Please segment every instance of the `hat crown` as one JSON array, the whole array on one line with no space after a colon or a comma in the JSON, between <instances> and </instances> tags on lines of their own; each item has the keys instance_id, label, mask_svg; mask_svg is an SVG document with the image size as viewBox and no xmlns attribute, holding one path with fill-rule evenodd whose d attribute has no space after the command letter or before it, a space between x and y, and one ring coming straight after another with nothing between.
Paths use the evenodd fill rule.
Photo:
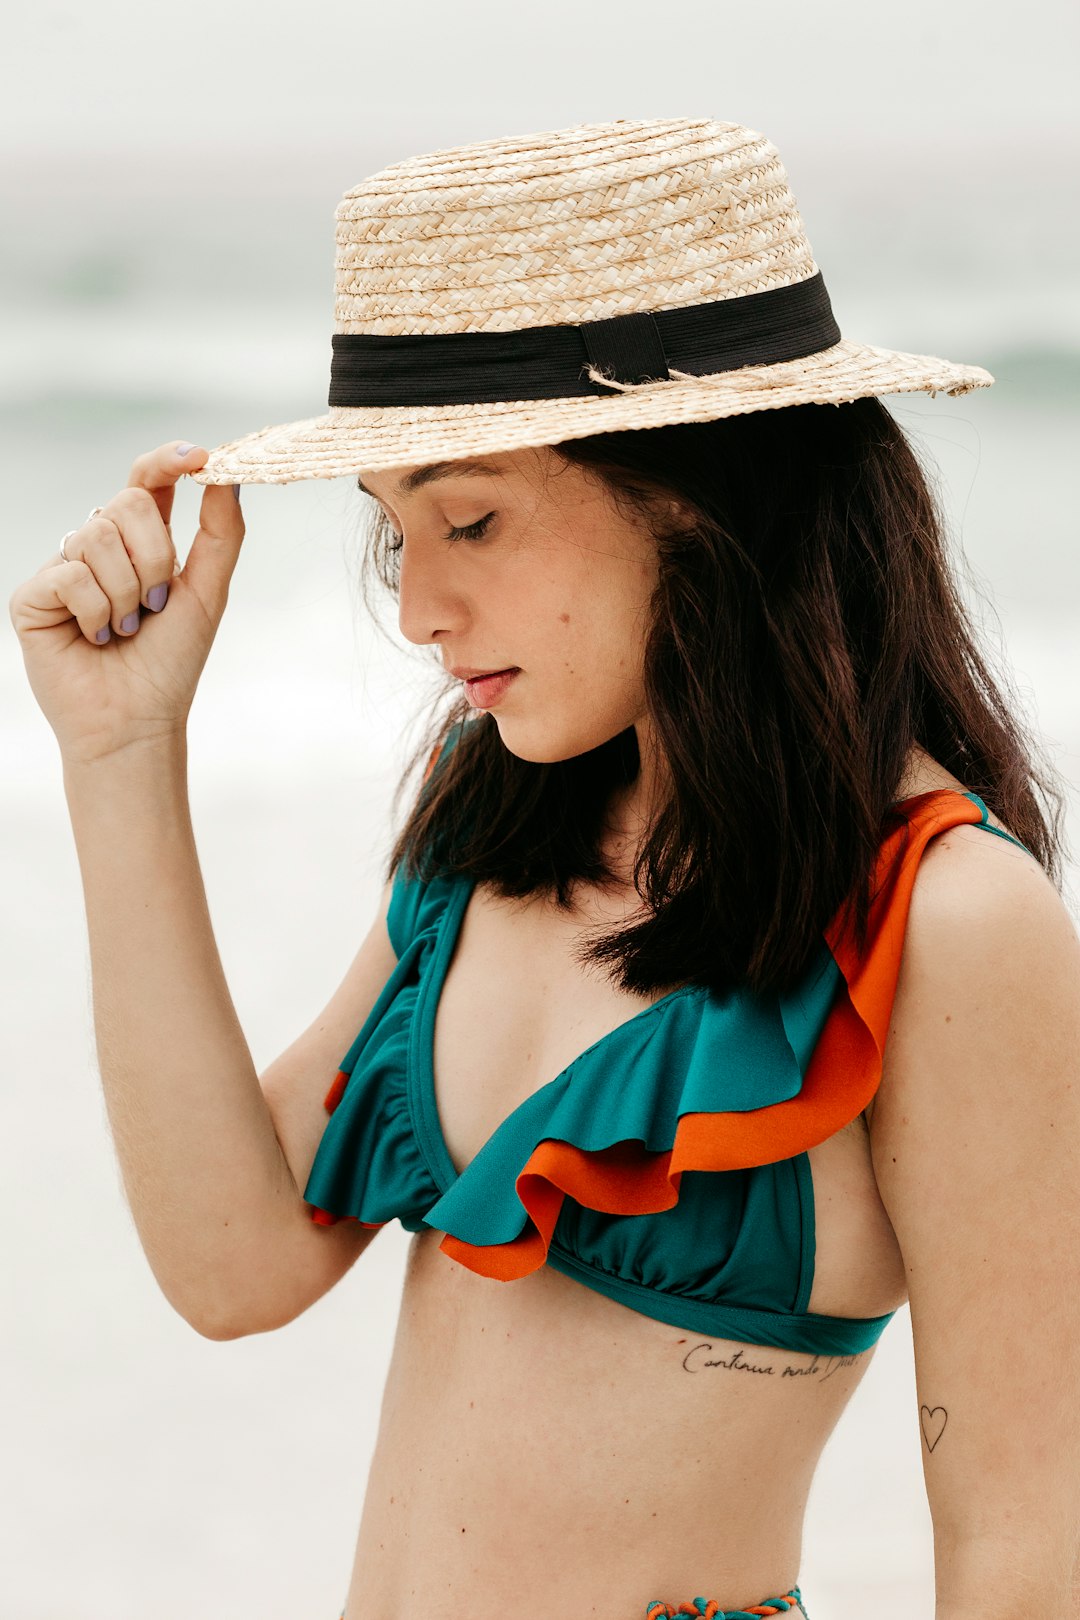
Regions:
<instances>
[{"instance_id":1,"label":"hat crown","mask_svg":"<svg viewBox=\"0 0 1080 1620\"><path fill-rule=\"evenodd\" d=\"M702 117L588 123L421 154L383 168L344 194L335 211L336 281L328 414L264 428L215 449L197 482L285 482L549 445L593 434L642 430L810 403L840 405L868 396L917 391L959 395L994 382L985 368L879 347L841 335L779 154L759 131Z\"/></svg>"},{"instance_id":2,"label":"hat crown","mask_svg":"<svg viewBox=\"0 0 1080 1620\"><path fill-rule=\"evenodd\" d=\"M335 333L391 335L484 332L599 321L637 312L667 310L760 293L808 279L819 272L777 148L763 135L739 124L682 117L670 120L621 120L492 140L419 155L383 168L344 194L335 212L336 260Z\"/></svg>"}]
</instances>

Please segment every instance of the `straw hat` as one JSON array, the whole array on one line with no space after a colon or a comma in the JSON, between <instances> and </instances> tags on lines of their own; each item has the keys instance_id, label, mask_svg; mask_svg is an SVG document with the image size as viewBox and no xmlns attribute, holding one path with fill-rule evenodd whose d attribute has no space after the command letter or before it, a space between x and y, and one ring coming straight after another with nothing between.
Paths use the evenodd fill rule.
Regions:
<instances>
[{"instance_id":1,"label":"straw hat","mask_svg":"<svg viewBox=\"0 0 1080 1620\"><path fill-rule=\"evenodd\" d=\"M556 443L591 434L705 420L808 402L844 403L865 396L915 391L956 395L994 382L986 369L842 339L779 154L764 134L704 117L587 124L435 151L391 164L345 193L335 212L336 282L328 413L262 429L214 449L204 468L192 475L199 483L283 483Z\"/></svg>"}]
</instances>

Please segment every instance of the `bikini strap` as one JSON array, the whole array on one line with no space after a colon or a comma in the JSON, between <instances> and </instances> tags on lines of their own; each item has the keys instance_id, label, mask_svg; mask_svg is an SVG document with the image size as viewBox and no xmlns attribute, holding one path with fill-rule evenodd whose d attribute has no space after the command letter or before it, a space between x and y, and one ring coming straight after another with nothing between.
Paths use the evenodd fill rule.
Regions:
<instances>
[{"instance_id":1,"label":"bikini strap","mask_svg":"<svg viewBox=\"0 0 1080 1620\"><path fill-rule=\"evenodd\" d=\"M965 792L964 796L974 802L981 812L981 821L976 824L969 824L984 828L988 831L1013 843L1035 858L1030 850L1018 840L1008 833L990 824L988 818L989 813L986 804L975 792Z\"/></svg>"}]
</instances>

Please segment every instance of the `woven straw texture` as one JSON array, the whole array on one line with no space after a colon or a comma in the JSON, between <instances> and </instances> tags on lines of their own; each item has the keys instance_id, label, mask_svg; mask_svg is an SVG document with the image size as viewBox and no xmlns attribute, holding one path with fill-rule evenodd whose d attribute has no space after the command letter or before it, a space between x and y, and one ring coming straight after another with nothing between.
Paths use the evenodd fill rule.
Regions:
<instances>
[{"instance_id":1,"label":"woven straw texture","mask_svg":"<svg viewBox=\"0 0 1080 1620\"><path fill-rule=\"evenodd\" d=\"M392 164L346 192L335 211L335 332L391 335L484 332L589 322L758 294L814 277L818 271L783 163L766 136L737 124L684 118L588 124L437 151ZM199 483L290 482L548 444L597 433L703 420L809 402L841 404L864 396L914 391L956 395L994 382L983 368L844 340L813 356L705 375L621 385L613 395L434 406L333 407L321 416L270 426L214 449L205 467L192 475Z\"/></svg>"}]
</instances>

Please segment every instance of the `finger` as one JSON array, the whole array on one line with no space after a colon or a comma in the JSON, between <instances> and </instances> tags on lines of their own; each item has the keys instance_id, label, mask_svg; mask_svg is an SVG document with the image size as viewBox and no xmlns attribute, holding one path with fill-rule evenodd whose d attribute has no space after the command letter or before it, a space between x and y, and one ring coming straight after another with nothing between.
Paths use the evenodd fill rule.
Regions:
<instances>
[{"instance_id":1,"label":"finger","mask_svg":"<svg viewBox=\"0 0 1080 1620\"><path fill-rule=\"evenodd\" d=\"M205 485L200 508L199 529L185 560L183 572L204 601L222 611L227 598L229 583L238 558L245 532L245 523L239 499L239 486Z\"/></svg>"},{"instance_id":2,"label":"finger","mask_svg":"<svg viewBox=\"0 0 1080 1620\"><path fill-rule=\"evenodd\" d=\"M209 450L183 441L170 441L136 458L129 473L128 487L146 488L153 494L164 524L170 524L175 486L182 476L203 466L209 455Z\"/></svg>"},{"instance_id":3,"label":"finger","mask_svg":"<svg viewBox=\"0 0 1080 1620\"><path fill-rule=\"evenodd\" d=\"M9 604L9 615L18 633L54 627L74 620L85 638L96 645L108 640L110 635L111 604L88 565L81 561L59 559L58 566L41 569L34 577L33 594L30 600L29 580L14 594Z\"/></svg>"},{"instance_id":4,"label":"finger","mask_svg":"<svg viewBox=\"0 0 1080 1620\"><path fill-rule=\"evenodd\" d=\"M150 592L172 581L176 551L150 490L128 486L107 502L100 515L88 523L68 544L69 555L85 560L112 603L114 633L127 636L138 630L140 601L148 611L159 611L164 604L156 595L151 603Z\"/></svg>"},{"instance_id":5,"label":"finger","mask_svg":"<svg viewBox=\"0 0 1080 1620\"><path fill-rule=\"evenodd\" d=\"M71 556L66 556L57 551L44 563L34 571L35 575L43 573L47 570L78 559ZM178 557L174 556L171 572L170 580L182 571L182 566ZM67 547L72 547L76 541L72 538L67 540ZM76 534L79 531L72 531L72 535Z\"/></svg>"}]
</instances>

